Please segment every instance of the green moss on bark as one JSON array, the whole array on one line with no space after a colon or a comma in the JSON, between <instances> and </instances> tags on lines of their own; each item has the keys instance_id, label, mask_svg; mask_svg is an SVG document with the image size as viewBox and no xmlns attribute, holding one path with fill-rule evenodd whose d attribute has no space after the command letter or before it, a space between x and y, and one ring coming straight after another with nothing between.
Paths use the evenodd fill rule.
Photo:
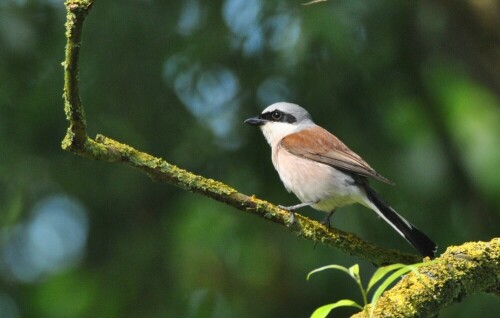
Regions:
<instances>
[{"instance_id":1,"label":"green moss on bark","mask_svg":"<svg viewBox=\"0 0 500 318\"><path fill-rule=\"evenodd\" d=\"M500 288L500 238L495 238L488 242L471 242L458 246L449 247L443 255L435 260L431 265L419 269L419 274L411 273L407 275L395 286L390 290L386 291L377 303L374 312L374 317L428 317L437 315L442 308L461 301L464 297L481 292L490 292L497 293ZM360 312L352 317L366 317L365 312Z\"/></svg>"}]
</instances>

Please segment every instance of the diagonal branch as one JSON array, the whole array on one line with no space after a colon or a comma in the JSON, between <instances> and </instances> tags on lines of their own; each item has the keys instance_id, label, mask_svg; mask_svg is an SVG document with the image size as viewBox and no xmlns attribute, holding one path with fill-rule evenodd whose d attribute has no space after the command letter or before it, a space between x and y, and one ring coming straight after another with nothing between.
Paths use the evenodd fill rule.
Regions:
<instances>
[{"instance_id":1,"label":"diagonal branch","mask_svg":"<svg viewBox=\"0 0 500 318\"><path fill-rule=\"evenodd\" d=\"M458 246L451 247L431 264L418 270L419 274L410 273L392 288L384 293L377 303L373 311L373 317L427 317L436 315L443 308L460 301L470 295L481 292L487 292L500 296L500 238L495 238L488 242L471 242ZM356 318L368 317L366 310L352 316Z\"/></svg>"},{"instance_id":2,"label":"diagonal branch","mask_svg":"<svg viewBox=\"0 0 500 318\"><path fill-rule=\"evenodd\" d=\"M164 182L175 185L185 190L198 193L229 205L239 210L259 216L273 222L287 227L298 236L336 248L348 254L367 260L376 265L382 265L394 263L414 263L421 260L417 255L403 253L366 242L353 234L334 229L328 229L323 225L300 215L296 215L296 221L293 226L289 226L289 213L268 202L241 193L221 182L199 176L171 164L162 159L140 151L129 146L99 134L94 140L87 136L84 110L79 96L78 83L78 61L83 23L94 1L90 0L67 0L66 5L67 11L66 34L67 39L65 60L63 64L64 68L64 95L65 111L69 124L66 135L61 143L63 149L91 159L112 162L120 162L144 172L154 180Z\"/></svg>"}]
</instances>

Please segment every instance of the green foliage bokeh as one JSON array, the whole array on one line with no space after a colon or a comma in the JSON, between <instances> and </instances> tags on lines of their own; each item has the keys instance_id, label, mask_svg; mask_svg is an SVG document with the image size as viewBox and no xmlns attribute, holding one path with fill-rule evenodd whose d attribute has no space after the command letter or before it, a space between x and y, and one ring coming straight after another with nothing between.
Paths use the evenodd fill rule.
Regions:
<instances>
[{"instance_id":1,"label":"green foliage bokeh","mask_svg":"<svg viewBox=\"0 0 500 318\"><path fill-rule=\"evenodd\" d=\"M330 130L397 186L374 185L393 207L432 237L443 252L446 246L498 236L500 201L500 94L489 78L488 68L480 68L475 55L461 54L464 46L475 44L456 42L463 29L456 26L453 14L434 4L391 0L369 1L332 1L304 7L297 1L274 0L176 1L128 1L97 1L84 26L80 68L80 88L90 136L101 133L201 175L220 180L241 191L280 204L297 204L296 198L286 192L272 166L269 147L259 132L243 124L243 120L260 112L267 104L285 100L307 107L317 123ZM59 145L66 129L62 101L65 11L62 3L54 0L3 0L0 9L0 317L306 317L320 305L344 298L356 298L357 289L345 278L326 276L309 283L303 278L310 270L332 263L348 266L359 262L332 249L297 238L284 229L211 200L150 180L147 176L123 166L87 160L62 151ZM412 252L411 247L374 214L359 205L340 209L332 219L332 225L384 246ZM476 295L446 309L441 317L489 316L499 305L492 295ZM305 208L301 213L319 220L321 214ZM361 263L361 271L375 271L368 263ZM336 317L348 316L352 311L337 311Z\"/></svg>"}]
</instances>

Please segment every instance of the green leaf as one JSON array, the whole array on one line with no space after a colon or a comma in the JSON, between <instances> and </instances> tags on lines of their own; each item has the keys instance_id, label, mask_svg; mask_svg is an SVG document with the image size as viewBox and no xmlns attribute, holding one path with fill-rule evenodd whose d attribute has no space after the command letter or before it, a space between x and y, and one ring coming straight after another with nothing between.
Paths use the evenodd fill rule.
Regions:
<instances>
[{"instance_id":1,"label":"green leaf","mask_svg":"<svg viewBox=\"0 0 500 318\"><path fill-rule=\"evenodd\" d=\"M349 271L349 275L355 279L356 281L360 282L359 270L359 266L360 265L356 264L352 266L347 270Z\"/></svg>"},{"instance_id":2,"label":"green leaf","mask_svg":"<svg viewBox=\"0 0 500 318\"><path fill-rule=\"evenodd\" d=\"M349 270L345 267L338 265L328 265L316 269L310 272L307 276L307 279L308 281L311 275L324 270L331 269L336 269L342 271L346 273L352 277L352 276Z\"/></svg>"},{"instance_id":3,"label":"green leaf","mask_svg":"<svg viewBox=\"0 0 500 318\"><path fill-rule=\"evenodd\" d=\"M367 292L381 279L388 273L403 267L407 266L408 265L397 263L399 264L394 264L378 268L374 273L371 278L368 285L367 290Z\"/></svg>"},{"instance_id":4,"label":"green leaf","mask_svg":"<svg viewBox=\"0 0 500 318\"><path fill-rule=\"evenodd\" d=\"M349 299L343 299L331 304L325 305L320 307L315 310L311 316L311 318L323 318L327 316L330 312L332 310L339 307L355 307L361 310L364 308L354 301Z\"/></svg>"}]
</instances>

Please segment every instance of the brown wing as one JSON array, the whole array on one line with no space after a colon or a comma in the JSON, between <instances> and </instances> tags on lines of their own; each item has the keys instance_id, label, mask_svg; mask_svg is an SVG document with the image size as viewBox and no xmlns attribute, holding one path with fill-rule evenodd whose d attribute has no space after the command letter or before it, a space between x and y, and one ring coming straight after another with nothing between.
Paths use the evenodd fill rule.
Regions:
<instances>
[{"instance_id":1,"label":"brown wing","mask_svg":"<svg viewBox=\"0 0 500 318\"><path fill-rule=\"evenodd\" d=\"M281 141L279 145L291 153L298 156L325 164L363 176L370 177L388 184L394 184L379 174L371 167L358 155L350 149L336 137L321 127L317 126L299 131L301 132L291 134L285 137ZM309 145L306 147L303 145Z\"/></svg>"}]
</instances>

